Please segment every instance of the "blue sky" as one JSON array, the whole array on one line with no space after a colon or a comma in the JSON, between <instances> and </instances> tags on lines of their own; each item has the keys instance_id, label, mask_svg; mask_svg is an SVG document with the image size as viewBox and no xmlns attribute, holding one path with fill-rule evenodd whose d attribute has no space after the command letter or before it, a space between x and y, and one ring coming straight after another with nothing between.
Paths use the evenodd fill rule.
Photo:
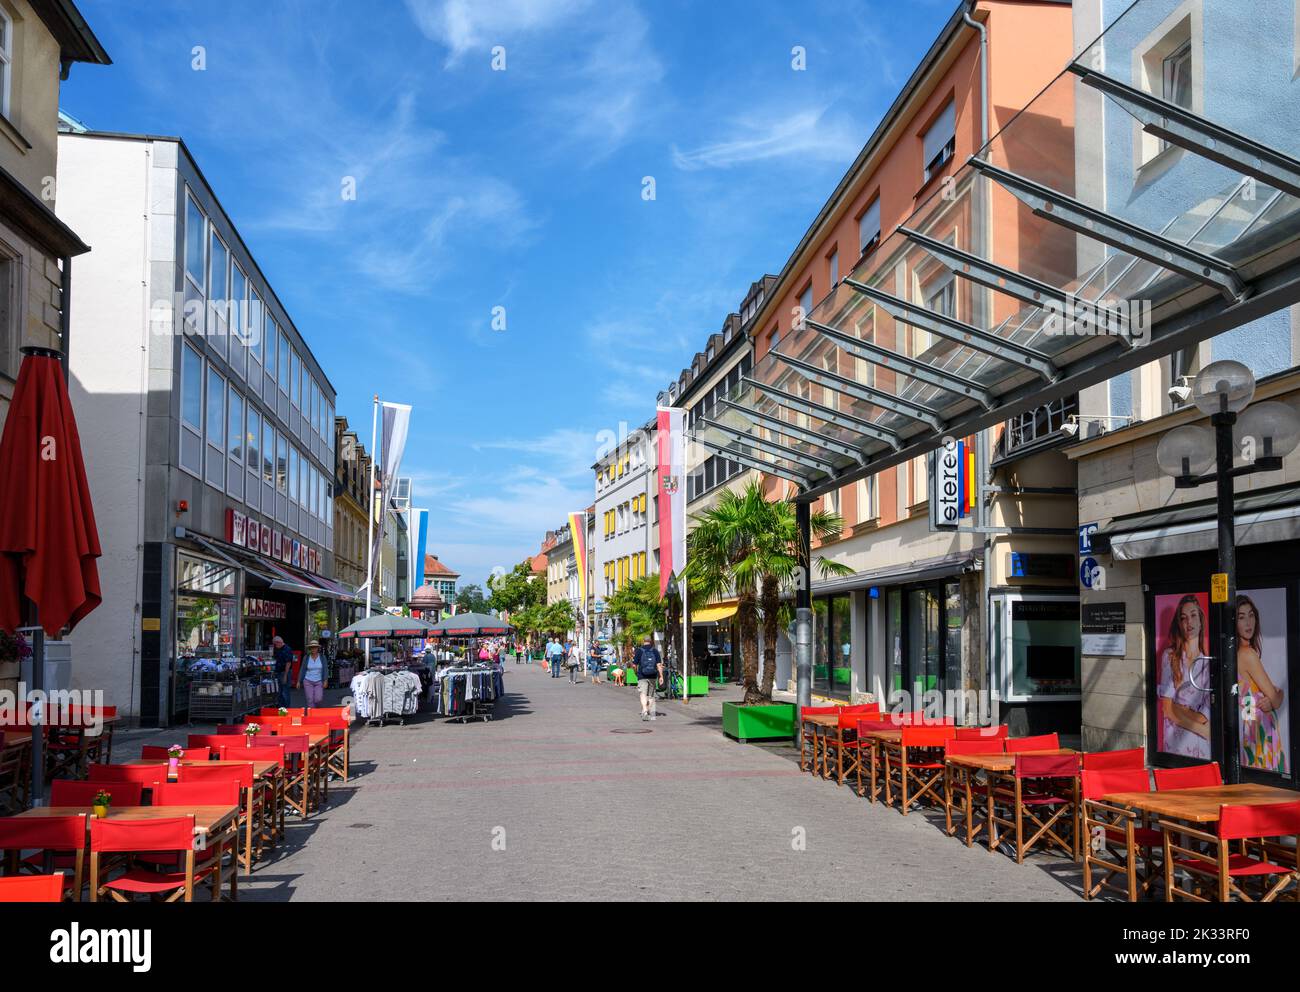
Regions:
<instances>
[{"instance_id":1,"label":"blue sky","mask_svg":"<svg viewBox=\"0 0 1300 992\"><path fill-rule=\"evenodd\" d=\"M430 548L473 583L536 552L542 534L591 502L598 436L652 417L657 393L691 358L760 274L777 271L955 6L957 0L866 0L807 3L661 0L379 0L363 4L316 0L79 0L80 8L115 60L112 68L77 66L63 90L61 107L95 129L181 135L338 391L338 407L368 443L372 394L415 406L403 472L414 477L416 504L430 508ZM791 70L793 46L805 47L807 70ZM505 71L492 70L493 46L505 47ZM505 307L506 329L492 329L493 307ZM356 178L356 200L341 196L345 176ZM645 176L655 179L655 200L641 198ZM194 71L194 46L203 46L206 69Z\"/></svg>"}]
</instances>

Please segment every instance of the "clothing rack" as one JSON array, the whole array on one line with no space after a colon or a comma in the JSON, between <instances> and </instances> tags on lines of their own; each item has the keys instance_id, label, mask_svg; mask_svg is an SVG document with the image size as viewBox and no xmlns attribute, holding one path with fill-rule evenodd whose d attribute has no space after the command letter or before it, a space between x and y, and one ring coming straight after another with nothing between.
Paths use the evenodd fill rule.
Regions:
<instances>
[{"instance_id":1,"label":"clothing rack","mask_svg":"<svg viewBox=\"0 0 1300 992\"><path fill-rule=\"evenodd\" d=\"M439 670L435 675L432 690L435 714L447 716L449 722L464 722L475 719L491 721L496 699L504 694L503 677L499 667L493 666L474 665L463 667L450 667ZM459 686L457 682L464 682L464 687Z\"/></svg>"},{"instance_id":2,"label":"clothing rack","mask_svg":"<svg viewBox=\"0 0 1300 992\"><path fill-rule=\"evenodd\" d=\"M416 713L425 687L418 674L403 666L375 666L355 676L351 683L352 693L357 705L358 716L366 720L366 726L385 726L392 719L402 726L406 716ZM415 680L415 685L399 690L392 675L405 674Z\"/></svg>"}]
</instances>

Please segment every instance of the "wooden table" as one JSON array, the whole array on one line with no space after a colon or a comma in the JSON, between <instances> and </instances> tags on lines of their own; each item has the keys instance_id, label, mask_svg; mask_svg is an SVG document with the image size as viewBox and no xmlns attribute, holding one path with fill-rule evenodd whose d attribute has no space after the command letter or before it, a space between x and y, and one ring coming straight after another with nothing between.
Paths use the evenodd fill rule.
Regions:
<instances>
[{"instance_id":1,"label":"wooden table","mask_svg":"<svg viewBox=\"0 0 1300 992\"><path fill-rule=\"evenodd\" d=\"M993 779L1015 771L1015 758L1020 754L1044 756L1078 754L1074 749L1061 748L1035 751L1010 753L945 755L945 787L950 793L954 768L958 769L964 781L967 816L967 845L973 847L973 814L971 782L975 774L983 770L989 777L988 795L985 822L988 846L991 852L996 849L996 838L991 808L993 800ZM952 829L949 811L948 828L951 836Z\"/></svg>"},{"instance_id":2,"label":"wooden table","mask_svg":"<svg viewBox=\"0 0 1300 992\"><path fill-rule=\"evenodd\" d=\"M218 865L218 878L215 892L219 892L221 880L229 879L229 897L232 902L237 898L238 859L234 858L228 870L221 866L225 845L236 840L238 818L240 811L238 806L221 806L200 805L196 806L150 807L109 807L107 819L138 821L159 820L189 815L195 817L194 851L204 851L214 844L220 847L214 856ZM96 817L87 807L54 807L46 806L26 810L16 816L31 818L43 818L87 814L87 845L89 841L90 825ZM91 901L97 901L97 895L92 884Z\"/></svg>"},{"instance_id":3,"label":"wooden table","mask_svg":"<svg viewBox=\"0 0 1300 992\"><path fill-rule=\"evenodd\" d=\"M1171 790L1162 792L1130 792L1109 794L1102 797L1103 801L1162 817L1198 824L1218 822L1221 805L1261 805L1300 801L1300 794L1293 790L1253 783L1241 784Z\"/></svg>"},{"instance_id":4,"label":"wooden table","mask_svg":"<svg viewBox=\"0 0 1300 992\"><path fill-rule=\"evenodd\" d=\"M277 830L282 816L283 793L279 762L260 760L243 761L236 759L197 761L183 759L178 763L183 766L197 765L205 767L228 767L252 765L254 780L264 780L263 815L269 814L272 818L272 831ZM246 875L251 873L251 866L254 859L255 797L241 791L242 812L244 816L243 860ZM169 766L169 759L139 759L125 764L140 766Z\"/></svg>"},{"instance_id":5,"label":"wooden table","mask_svg":"<svg viewBox=\"0 0 1300 992\"><path fill-rule=\"evenodd\" d=\"M97 722L103 727L99 735L92 736L85 731L89 728L84 723L51 721L41 724L46 730L45 758L47 778L60 777L60 772L67 772L74 778L85 777L88 753L92 748L92 742L103 741L98 754L99 760L104 763L110 762L114 726L122 719L118 716L104 716ZM81 731L77 735L75 756L67 757L72 753L70 748L53 749L49 745L50 731ZM11 737L15 740L25 736L29 743L33 732L32 726L25 724L21 726L0 726L0 730L5 736L7 746Z\"/></svg>"}]
</instances>

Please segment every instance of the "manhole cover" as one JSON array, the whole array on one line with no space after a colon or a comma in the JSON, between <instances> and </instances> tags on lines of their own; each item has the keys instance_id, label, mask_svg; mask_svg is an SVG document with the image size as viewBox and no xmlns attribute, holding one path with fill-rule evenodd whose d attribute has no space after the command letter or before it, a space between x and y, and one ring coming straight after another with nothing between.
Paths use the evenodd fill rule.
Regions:
<instances>
[{"instance_id":1,"label":"manhole cover","mask_svg":"<svg viewBox=\"0 0 1300 992\"><path fill-rule=\"evenodd\" d=\"M652 732L652 730L647 728L645 729L615 729L610 731L611 733L620 734L647 734Z\"/></svg>"},{"instance_id":2,"label":"manhole cover","mask_svg":"<svg viewBox=\"0 0 1300 992\"><path fill-rule=\"evenodd\" d=\"M373 824L369 823L355 823L347 825L349 828L360 829L372 828Z\"/></svg>"}]
</instances>

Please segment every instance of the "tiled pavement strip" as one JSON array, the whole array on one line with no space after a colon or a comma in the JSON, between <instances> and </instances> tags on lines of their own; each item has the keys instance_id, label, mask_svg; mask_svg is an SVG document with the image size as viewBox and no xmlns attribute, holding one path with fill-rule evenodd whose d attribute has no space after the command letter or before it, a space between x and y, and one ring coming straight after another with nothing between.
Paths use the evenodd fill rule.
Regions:
<instances>
[{"instance_id":1,"label":"tiled pavement strip","mask_svg":"<svg viewBox=\"0 0 1300 992\"><path fill-rule=\"evenodd\" d=\"M289 820L289 843L240 883L241 900L454 900L458 899L639 900L1072 900L1078 898L1079 869L1060 856L1032 855L1025 864L943 835L941 819L914 811L906 817L799 771L794 747L742 745L722 736L719 692L688 704L661 701L658 721L641 722L636 688L552 680L538 666L507 664L505 697L492 721L455 724L422 716L406 725L355 729L352 738L352 780L331 783L329 808L306 822ZM182 730L123 733L113 746L116 761L136 757L140 743L184 741ZM738 690L728 686L720 694L734 699ZM795 850L800 827L805 849Z\"/></svg>"}]
</instances>

